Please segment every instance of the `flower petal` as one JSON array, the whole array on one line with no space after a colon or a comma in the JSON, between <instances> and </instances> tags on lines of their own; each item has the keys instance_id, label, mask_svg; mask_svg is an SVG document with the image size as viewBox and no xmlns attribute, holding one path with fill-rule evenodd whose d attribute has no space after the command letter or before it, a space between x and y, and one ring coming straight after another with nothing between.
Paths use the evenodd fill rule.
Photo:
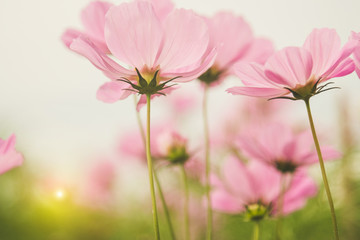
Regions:
<instances>
[{"instance_id":1,"label":"flower petal","mask_svg":"<svg viewBox=\"0 0 360 240\"><path fill-rule=\"evenodd\" d=\"M66 47L70 48L70 46L74 39L78 38L80 36L84 34L79 31L74 29L68 29L62 34L61 39L63 43L64 43Z\"/></svg>"},{"instance_id":2,"label":"flower petal","mask_svg":"<svg viewBox=\"0 0 360 240\"><path fill-rule=\"evenodd\" d=\"M225 190L226 189L215 189L215 190L211 192L211 200L212 208L219 211L229 213L239 213L243 211L244 207L239 203L239 199L236 198Z\"/></svg>"},{"instance_id":3,"label":"flower petal","mask_svg":"<svg viewBox=\"0 0 360 240\"><path fill-rule=\"evenodd\" d=\"M134 72L124 68L111 59L104 53L99 49L88 39L81 36L74 40L70 46L70 50L71 49L76 52L85 57L96 67L104 72L109 78L113 79L117 79L123 77L128 77L134 75Z\"/></svg>"},{"instance_id":4,"label":"flower petal","mask_svg":"<svg viewBox=\"0 0 360 240\"><path fill-rule=\"evenodd\" d=\"M341 41L339 36L334 29L322 28L324 29L314 29L310 35L309 35L304 44L304 48L308 50L311 54L313 59L313 68L312 72L315 76L323 78L323 81L329 79L333 77L337 77L346 75L352 72L354 69L350 59L348 58L352 53L354 49L357 44L357 41L351 38L345 45L342 49L341 46Z\"/></svg>"},{"instance_id":5,"label":"flower petal","mask_svg":"<svg viewBox=\"0 0 360 240\"><path fill-rule=\"evenodd\" d=\"M2 174L7 171L13 168L22 164L23 160L23 156L15 150L16 137L13 133L7 140L1 140L0 143L0 174Z\"/></svg>"},{"instance_id":6,"label":"flower petal","mask_svg":"<svg viewBox=\"0 0 360 240\"><path fill-rule=\"evenodd\" d=\"M139 2L125 3L111 8L106 14L105 33L106 42L112 54L122 61L133 66L141 70L146 66L150 68L156 67L154 63L160 47L162 36L162 28L151 3L143 1L137 1Z\"/></svg>"},{"instance_id":7,"label":"flower petal","mask_svg":"<svg viewBox=\"0 0 360 240\"><path fill-rule=\"evenodd\" d=\"M244 56L239 60L242 62L256 62L262 64L264 64L269 57L274 53L274 48L273 44L270 40L263 38L256 38L252 43L250 47L246 52Z\"/></svg>"},{"instance_id":8,"label":"flower petal","mask_svg":"<svg viewBox=\"0 0 360 240\"><path fill-rule=\"evenodd\" d=\"M247 203L256 200L257 196L255 194L256 191L252 177L249 173L248 170L244 164L235 158L231 157L225 163L223 169L223 174L226 184L230 189L230 191L245 202Z\"/></svg>"},{"instance_id":9,"label":"flower petal","mask_svg":"<svg viewBox=\"0 0 360 240\"><path fill-rule=\"evenodd\" d=\"M299 209L305 205L308 198L313 197L316 195L317 191L317 187L314 181L304 173L302 172L298 172L298 173L294 175L291 184L288 189L284 196L283 204L283 208L282 210L283 214L288 214Z\"/></svg>"},{"instance_id":10,"label":"flower petal","mask_svg":"<svg viewBox=\"0 0 360 240\"><path fill-rule=\"evenodd\" d=\"M283 88L275 83L274 83L267 78L265 74L265 70L263 66L257 63L239 63L234 66L234 71L237 76L247 87L257 87L274 88L279 88L283 89Z\"/></svg>"},{"instance_id":11,"label":"flower petal","mask_svg":"<svg viewBox=\"0 0 360 240\"><path fill-rule=\"evenodd\" d=\"M151 3L152 3L154 10L157 16L161 21L164 20L173 9L174 8L174 4L172 1L168 0L146 0ZM139 1L144 1L142 0L136 0Z\"/></svg>"},{"instance_id":12,"label":"flower petal","mask_svg":"<svg viewBox=\"0 0 360 240\"><path fill-rule=\"evenodd\" d=\"M321 149L322 156L325 161L330 160L334 160L339 158L343 156L342 155L340 152L329 146L322 146ZM319 162L317 153L314 151L312 151L307 154L302 156L302 162L305 164L311 164Z\"/></svg>"},{"instance_id":13,"label":"flower petal","mask_svg":"<svg viewBox=\"0 0 360 240\"><path fill-rule=\"evenodd\" d=\"M105 16L107 12L113 4L107 2L95 1L90 3L89 3L87 7L81 12L81 19L83 24L85 28L86 35L88 35L92 40L99 48L105 52L108 52L107 46L106 46L104 34L105 20Z\"/></svg>"},{"instance_id":14,"label":"flower petal","mask_svg":"<svg viewBox=\"0 0 360 240\"><path fill-rule=\"evenodd\" d=\"M360 47L357 47L354 51L354 61L356 69L355 69L358 76L360 79Z\"/></svg>"},{"instance_id":15,"label":"flower petal","mask_svg":"<svg viewBox=\"0 0 360 240\"><path fill-rule=\"evenodd\" d=\"M313 58L313 68L312 72L314 75L319 77L325 73L332 65L338 57L341 46L341 42L340 38L334 29L322 28L324 29L314 29L307 38L303 46L306 49L310 52Z\"/></svg>"},{"instance_id":16,"label":"flower petal","mask_svg":"<svg viewBox=\"0 0 360 240\"><path fill-rule=\"evenodd\" d=\"M195 79L208 70L209 67L213 65L216 55L216 51L214 48L210 53L206 54L201 60L200 63L190 66L186 68L174 70L173 72L163 72L162 71L161 76L165 77L165 79L170 79L176 77L180 77L176 79L175 78L174 82L185 82L190 81Z\"/></svg>"},{"instance_id":17,"label":"flower petal","mask_svg":"<svg viewBox=\"0 0 360 240\"><path fill-rule=\"evenodd\" d=\"M269 58L265 66L265 75L271 80L276 83L284 85L288 87L293 88L298 84L305 85L307 81L310 77L313 63L311 55L307 50L301 48L295 47L287 47L277 52Z\"/></svg>"},{"instance_id":18,"label":"flower petal","mask_svg":"<svg viewBox=\"0 0 360 240\"><path fill-rule=\"evenodd\" d=\"M275 97L279 97L285 95L289 93L289 91L285 89L271 88L251 87L233 87L226 90L229 94L230 93L234 95L243 95L255 97L271 98Z\"/></svg>"},{"instance_id":19,"label":"flower petal","mask_svg":"<svg viewBox=\"0 0 360 240\"><path fill-rule=\"evenodd\" d=\"M131 91L127 90L126 89L130 88L129 84L119 81L109 81L111 82L107 82L100 87L97 92L97 99L104 102L109 103L113 103L119 100L122 100L128 97L131 93Z\"/></svg>"},{"instance_id":20,"label":"flower petal","mask_svg":"<svg viewBox=\"0 0 360 240\"><path fill-rule=\"evenodd\" d=\"M335 69L334 68L330 74L325 78L330 79L336 77L340 77L345 76L351 73L355 70L355 65L353 60L349 58L346 59L338 65L337 65Z\"/></svg>"},{"instance_id":21,"label":"flower petal","mask_svg":"<svg viewBox=\"0 0 360 240\"><path fill-rule=\"evenodd\" d=\"M214 17L207 19L209 27L210 35L210 42L209 47L213 48L214 47L218 48L218 53L217 57L215 61L216 66L221 69L228 68L235 62L240 58L246 54L247 50L251 44L253 39L252 31L248 23L241 17L236 16L230 12L219 12Z\"/></svg>"},{"instance_id":22,"label":"flower petal","mask_svg":"<svg viewBox=\"0 0 360 240\"><path fill-rule=\"evenodd\" d=\"M207 26L204 20L198 16L191 10L180 9L178 10L174 10L167 18L164 25L164 37L162 47L155 65L160 65L160 68L165 71L170 71L195 64L202 58L207 48L209 40L209 35Z\"/></svg>"}]
</instances>

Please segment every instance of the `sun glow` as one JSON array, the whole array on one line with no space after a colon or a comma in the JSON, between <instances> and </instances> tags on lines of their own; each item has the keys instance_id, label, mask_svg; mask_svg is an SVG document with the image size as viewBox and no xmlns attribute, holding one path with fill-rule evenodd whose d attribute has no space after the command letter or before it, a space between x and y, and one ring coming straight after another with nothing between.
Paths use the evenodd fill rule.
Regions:
<instances>
[{"instance_id":1,"label":"sun glow","mask_svg":"<svg viewBox=\"0 0 360 240\"><path fill-rule=\"evenodd\" d=\"M62 189L57 189L54 193L54 195L56 199L61 200L65 198L65 194L66 195L64 190Z\"/></svg>"}]
</instances>

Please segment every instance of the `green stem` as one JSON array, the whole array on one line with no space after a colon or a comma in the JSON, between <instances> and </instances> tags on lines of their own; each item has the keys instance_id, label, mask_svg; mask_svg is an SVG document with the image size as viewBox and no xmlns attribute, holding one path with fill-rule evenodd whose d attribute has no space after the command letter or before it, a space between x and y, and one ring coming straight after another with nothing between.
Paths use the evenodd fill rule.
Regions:
<instances>
[{"instance_id":1,"label":"green stem","mask_svg":"<svg viewBox=\"0 0 360 240\"><path fill-rule=\"evenodd\" d=\"M165 217L167 222L171 237L171 239L175 240L176 239L175 235L174 230L171 219L168 207L166 203L166 201L161 187L160 182L158 178L157 173L158 172L154 171L154 176L155 182L157 186L159 195L164 209Z\"/></svg>"},{"instance_id":2,"label":"green stem","mask_svg":"<svg viewBox=\"0 0 360 240\"><path fill-rule=\"evenodd\" d=\"M184 217L185 235L185 240L189 240L190 238L189 219L189 189L188 184L187 177L184 165L182 163L181 168L181 169L184 185L184 191L185 195L184 208Z\"/></svg>"},{"instance_id":3,"label":"green stem","mask_svg":"<svg viewBox=\"0 0 360 240\"><path fill-rule=\"evenodd\" d=\"M260 225L259 221L256 221L254 222L255 226L254 224L253 236L253 240L259 240L260 230Z\"/></svg>"},{"instance_id":4,"label":"green stem","mask_svg":"<svg viewBox=\"0 0 360 240\"><path fill-rule=\"evenodd\" d=\"M160 182L158 178L156 170L154 168L154 176L155 182L157 186L158 191L164 210L165 216L168 226L171 236L171 238L172 240L176 240L175 234L170 215L168 206L167 205L162 189ZM136 111L136 116L139 128L144 145L146 148L146 138L144 129L142 123L140 115L138 111ZM134 97L135 107L136 107L138 99L137 98L135 94L134 93Z\"/></svg>"},{"instance_id":5,"label":"green stem","mask_svg":"<svg viewBox=\"0 0 360 240\"><path fill-rule=\"evenodd\" d=\"M203 115L204 127L205 149L205 189L207 201L207 229L206 238L207 240L211 240L212 238L212 210L210 194L210 161L209 134L208 117L207 108L207 104L208 86L205 86L203 100Z\"/></svg>"},{"instance_id":6,"label":"green stem","mask_svg":"<svg viewBox=\"0 0 360 240\"><path fill-rule=\"evenodd\" d=\"M144 130L140 115L138 111L136 109L137 104L138 100L135 94L133 94L134 98L135 109L137 121L140 132L143 142L143 143L146 148L146 139L145 130Z\"/></svg>"},{"instance_id":7,"label":"green stem","mask_svg":"<svg viewBox=\"0 0 360 240\"><path fill-rule=\"evenodd\" d=\"M278 203L278 219L276 225L276 239L279 240L281 239L283 215L284 196L286 191L286 181L285 177L286 177L284 173L281 173L281 178L280 183L281 181L281 188Z\"/></svg>"},{"instance_id":8,"label":"green stem","mask_svg":"<svg viewBox=\"0 0 360 240\"><path fill-rule=\"evenodd\" d=\"M152 208L153 220L155 235L156 240L160 240L160 236L158 218L156 203L155 192L153 178L153 170L151 153L150 146L150 100L150 95L147 95L147 124L146 145L146 154L148 167L149 177L150 186L152 202Z\"/></svg>"},{"instance_id":9,"label":"green stem","mask_svg":"<svg viewBox=\"0 0 360 240\"><path fill-rule=\"evenodd\" d=\"M327 178L325 167L318 139L316 133L314 125L310 107L309 99L306 99L305 102L307 110L309 121L315 145L319 160L322 176L325 189L327 196L327 197L331 212L333 227L335 238L337 240L339 240L339 236L337 222L336 217L335 210L331 193Z\"/></svg>"}]
</instances>

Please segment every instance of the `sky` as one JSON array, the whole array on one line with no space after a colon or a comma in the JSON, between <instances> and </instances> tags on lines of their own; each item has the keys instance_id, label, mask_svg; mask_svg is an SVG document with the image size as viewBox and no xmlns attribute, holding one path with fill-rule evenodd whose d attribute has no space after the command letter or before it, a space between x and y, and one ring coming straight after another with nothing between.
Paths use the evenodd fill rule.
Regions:
<instances>
[{"instance_id":1,"label":"sky","mask_svg":"<svg viewBox=\"0 0 360 240\"><path fill-rule=\"evenodd\" d=\"M46 0L2 0L0 11L0 27L1 31L0 50L0 137L7 138L12 132L17 135L18 148L24 153L27 165L39 172L74 175L80 169L103 153L113 149L120 134L136 123L132 98L112 104L105 104L96 99L96 89L108 79L86 60L65 48L60 40L61 34L69 27L81 29L80 12L90 1L82 0L64 0L60 1ZM348 38L351 31L360 32L360 1L354 0L305 0L301 1L285 0L260 0L246 1L224 0L219 1L207 0L174 0L176 7L192 9L198 13L210 16L219 11L232 11L246 19L253 29L256 36L266 37L272 40L277 49L289 46L300 46L313 28L327 27L336 29L344 43ZM336 127L337 122L335 108L341 100L346 98L354 118L360 119L360 103L359 98L360 82L355 73L335 81L342 89L314 98L313 103L314 116L321 124ZM229 83L212 90L210 104L210 115L215 117L233 97L223 91L239 82L234 77ZM303 106L297 102L294 115L305 117ZM163 118L164 112L156 108L155 101L153 118ZM189 83L189 89L195 93L201 95L196 85ZM354 124L354 130L359 132L359 125ZM111 1L117 4L125 1Z\"/></svg>"}]
</instances>

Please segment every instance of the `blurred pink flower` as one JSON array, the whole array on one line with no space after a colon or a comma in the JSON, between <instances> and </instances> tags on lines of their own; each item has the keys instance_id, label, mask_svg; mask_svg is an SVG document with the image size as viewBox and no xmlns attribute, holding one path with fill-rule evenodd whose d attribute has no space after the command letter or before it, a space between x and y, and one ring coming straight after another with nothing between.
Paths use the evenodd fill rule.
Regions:
<instances>
[{"instance_id":1,"label":"blurred pink flower","mask_svg":"<svg viewBox=\"0 0 360 240\"><path fill-rule=\"evenodd\" d=\"M246 131L246 129L255 125L260 126L267 125L269 121L279 121L283 119L287 109L288 101L267 101L266 99L258 98L238 98L229 103L229 104L223 115L224 116L217 125L219 127L214 128L214 132L211 137L211 142L213 143L213 147L219 147L226 151L231 150L235 150L236 144L236 140L241 132Z\"/></svg>"},{"instance_id":2,"label":"blurred pink flower","mask_svg":"<svg viewBox=\"0 0 360 240\"><path fill-rule=\"evenodd\" d=\"M81 15L81 20L85 28L83 32L73 29L67 29L62 36L62 40L65 45L70 48L70 46L73 40L81 36L89 38L101 51L106 53L110 53L105 41L104 31L105 23L105 16L107 12L113 4L106 2L99 1L95 1L90 3L82 10Z\"/></svg>"},{"instance_id":3,"label":"blurred pink flower","mask_svg":"<svg viewBox=\"0 0 360 240\"><path fill-rule=\"evenodd\" d=\"M137 92L141 93L143 99L145 94L152 94L163 93L162 90L167 88L167 81L182 82L193 80L203 73L213 62L215 55L215 51L207 51L209 39L208 29L204 20L189 10L179 9L173 10L167 14L170 7L159 8L155 5L166 1L137 1L130 3L125 3L109 8L105 18L105 40L110 53L123 63L131 67L125 68L106 55L90 38L80 36L72 41L69 48L87 58L108 77L114 81L106 83L99 90L97 95L99 99L105 102L112 102L126 98L132 93ZM153 89L152 93L144 92L144 85ZM154 9L165 9L162 13Z\"/></svg>"},{"instance_id":4,"label":"blurred pink flower","mask_svg":"<svg viewBox=\"0 0 360 240\"><path fill-rule=\"evenodd\" d=\"M174 156L175 153L179 154L180 153L185 155L182 157L187 157L184 165L189 177L200 179L202 174L204 171L204 165L199 159L199 152L194 150L194 148L188 146L188 140L175 130L173 126L168 124L163 123L161 124L154 124L154 126L151 130L151 150L153 158L158 164L169 164L170 161L175 159L168 159ZM130 157L134 159L142 161L145 165L146 161L146 154L143 140L139 131L132 130L122 136L119 142L119 154L124 155L126 160Z\"/></svg>"},{"instance_id":5,"label":"blurred pink flower","mask_svg":"<svg viewBox=\"0 0 360 240\"><path fill-rule=\"evenodd\" d=\"M11 169L18 166L22 165L23 161L23 156L15 150L16 137L13 133L7 140L4 140L0 139L0 174L2 174Z\"/></svg>"},{"instance_id":6,"label":"blurred pink flower","mask_svg":"<svg viewBox=\"0 0 360 240\"><path fill-rule=\"evenodd\" d=\"M227 90L229 93L245 95L258 97L273 98L279 97L295 99L306 99L325 90L326 84L318 87L318 83L322 83L332 78L344 76L354 71L354 65L353 60L349 57L352 53L357 42L350 39L341 49L341 40L335 30L323 28L325 29L314 29L308 37L302 47L287 47L277 52L269 58L264 67L256 63L246 64L238 64L236 67L236 74L241 80L245 86L243 87L234 87ZM292 93L294 97L285 96Z\"/></svg>"},{"instance_id":7,"label":"blurred pink flower","mask_svg":"<svg viewBox=\"0 0 360 240\"><path fill-rule=\"evenodd\" d=\"M84 188L84 195L83 197L85 202L93 206L103 206L107 204L110 204L113 196L112 188L114 184L115 180L115 166L113 162L107 160L103 161L99 161L93 165L88 174Z\"/></svg>"},{"instance_id":8,"label":"blurred pink flower","mask_svg":"<svg viewBox=\"0 0 360 240\"><path fill-rule=\"evenodd\" d=\"M355 66L355 70L359 78L360 78L360 33L358 33L352 32L351 37L351 39L358 41L357 47L354 50L353 54Z\"/></svg>"},{"instance_id":9,"label":"blurred pink flower","mask_svg":"<svg viewBox=\"0 0 360 240\"><path fill-rule=\"evenodd\" d=\"M208 48L208 52L213 48L217 48L217 55L214 63L210 69L199 78L199 79L208 84L213 85L219 84L224 78L230 74L233 74L232 69L233 65L240 62L256 62L262 65L273 52L273 46L271 41L263 38L255 38L249 25L242 17L236 16L230 12L220 12L211 18L205 18L209 27L210 37L210 42Z\"/></svg>"},{"instance_id":10,"label":"blurred pink flower","mask_svg":"<svg viewBox=\"0 0 360 240\"><path fill-rule=\"evenodd\" d=\"M259 162L255 161L251 161L247 165L234 158L229 158L225 163L222 169L222 179L212 174L212 181L213 191L211 192L212 204L214 209L226 213L235 214L245 212L249 215L254 210L263 215L252 216L260 218L270 215L275 215L281 188L281 174L274 169ZM283 205L283 213L288 214L303 207L308 199L316 194L317 188L314 182L301 170L299 174L295 174L292 181L287 184Z\"/></svg>"},{"instance_id":11,"label":"blurred pink flower","mask_svg":"<svg viewBox=\"0 0 360 240\"><path fill-rule=\"evenodd\" d=\"M199 103L198 99L199 100L194 92L191 92L192 88L188 88L190 87L186 86L182 87L178 90L171 94L167 100L167 103L170 103L169 106L172 111L173 109L173 112L172 116L174 117L174 121L175 120L182 116L179 116L197 108Z\"/></svg>"},{"instance_id":12,"label":"blurred pink flower","mask_svg":"<svg viewBox=\"0 0 360 240\"><path fill-rule=\"evenodd\" d=\"M146 164L146 158L145 145L143 137L138 129L132 129L122 135L120 139L119 146L120 154L125 154L125 155L142 161ZM151 139L151 152L154 158L158 158L161 154L159 153L159 149L158 140L159 136L164 135L165 133L173 131L173 126L166 123L156 123L152 125L150 137Z\"/></svg>"},{"instance_id":13,"label":"blurred pink flower","mask_svg":"<svg viewBox=\"0 0 360 240\"><path fill-rule=\"evenodd\" d=\"M239 149L246 155L252 159L261 161L274 167L281 172L286 173L291 173L296 171L300 167L306 166L318 162L318 158L317 153L313 145L311 131L306 131L298 133L294 133L290 127L284 124L276 123L268 123L267 125L260 127L257 125L253 125L252 128L248 129L241 134L237 141ZM322 146L321 150L324 160L329 160L341 157L341 154L337 151L329 146Z\"/></svg>"}]
</instances>

